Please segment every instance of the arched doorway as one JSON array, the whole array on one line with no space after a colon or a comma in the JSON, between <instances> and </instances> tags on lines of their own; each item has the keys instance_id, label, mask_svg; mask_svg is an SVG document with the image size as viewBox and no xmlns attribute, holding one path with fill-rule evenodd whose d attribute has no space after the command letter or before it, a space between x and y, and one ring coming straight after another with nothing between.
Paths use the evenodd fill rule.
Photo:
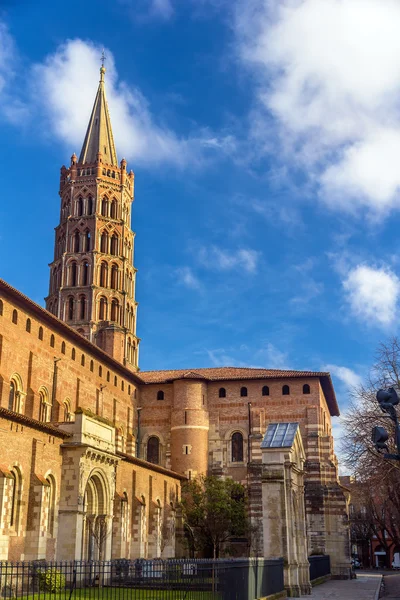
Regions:
<instances>
[{"instance_id":1,"label":"arched doorway","mask_svg":"<svg viewBox=\"0 0 400 600\"><path fill-rule=\"evenodd\" d=\"M82 558L85 560L107 560L111 543L111 520L108 512L109 502L106 480L101 472L94 472L89 478L86 487L84 497L84 524L83 539Z\"/></svg>"}]
</instances>

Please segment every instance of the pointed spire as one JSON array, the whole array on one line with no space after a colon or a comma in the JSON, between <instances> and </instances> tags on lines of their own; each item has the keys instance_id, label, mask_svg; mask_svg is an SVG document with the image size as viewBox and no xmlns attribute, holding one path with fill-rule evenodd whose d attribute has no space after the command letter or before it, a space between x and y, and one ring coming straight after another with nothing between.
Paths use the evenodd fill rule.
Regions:
<instances>
[{"instance_id":1,"label":"pointed spire","mask_svg":"<svg viewBox=\"0 0 400 600\"><path fill-rule=\"evenodd\" d=\"M85 138L79 158L79 163L96 163L98 159L99 152L104 163L118 167L118 162L114 142L111 123L105 91L104 77L106 70L104 66L104 55L102 58L102 66L100 69L100 81L88 126Z\"/></svg>"}]
</instances>

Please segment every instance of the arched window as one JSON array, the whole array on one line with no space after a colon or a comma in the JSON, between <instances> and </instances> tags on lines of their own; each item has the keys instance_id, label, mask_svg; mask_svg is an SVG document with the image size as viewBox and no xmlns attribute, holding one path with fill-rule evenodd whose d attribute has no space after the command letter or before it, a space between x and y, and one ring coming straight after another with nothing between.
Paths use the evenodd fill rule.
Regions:
<instances>
[{"instance_id":1,"label":"arched window","mask_svg":"<svg viewBox=\"0 0 400 600\"><path fill-rule=\"evenodd\" d=\"M15 382L11 379L10 386L9 395L8 406L8 410L16 412L16 405L17 391Z\"/></svg>"},{"instance_id":2,"label":"arched window","mask_svg":"<svg viewBox=\"0 0 400 600\"><path fill-rule=\"evenodd\" d=\"M113 264L111 268L111 288L116 290L117 288L118 290L118 278L119 270L117 265L115 264Z\"/></svg>"},{"instance_id":3,"label":"arched window","mask_svg":"<svg viewBox=\"0 0 400 600\"><path fill-rule=\"evenodd\" d=\"M82 216L83 214L83 199L80 197L79 196L77 203L77 216Z\"/></svg>"},{"instance_id":4,"label":"arched window","mask_svg":"<svg viewBox=\"0 0 400 600\"><path fill-rule=\"evenodd\" d=\"M71 263L70 268L70 286L76 286L77 284L77 264L75 261Z\"/></svg>"},{"instance_id":5,"label":"arched window","mask_svg":"<svg viewBox=\"0 0 400 600\"><path fill-rule=\"evenodd\" d=\"M73 297L69 297L67 301L67 319L70 321L74 319L74 301Z\"/></svg>"},{"instance_id":6,"label":"arched window","mask_svg":"<svg viewBox=\"0 0 400 600\"><path fill-rule=\"evenodd\" d=\"M303 394L310 394L310 385L308 384L304 384L303 387Z\"/></svg>"},{"instance_id":7,"label":"arched window","mask_svg":"<svg viewBox=\"0 0 400 600\"><path fill-rule=\"evenodd\" d=\"M47 476L46 480L48 484L48 502L47 525L47 531L52 537L54 534L55 510L55 482L53 476Z\"/></svg>"},{"instance_id":8,"label":"arched window","mask_svg":"<svg viewBox=\"0 0 400 600\"><path fill-rule=\"evenodd\" d=\"M117 217L117 202L114 198L111 203L110 217L114 219L118 218Z\"/></svg>"},{"instance_id":9,"label":"arched window","mask_svg":"<svg viewBox=\"0 0 400 600\"><path fill-rule=\"evenodd\" d=\"M63 418L64 422L69 422L71 419L70 405L68 400L65 400L63 403Z\"/></svg>"},{"instance_id":10,"label":"arched window","mask_svg":"<svg viewBox=\"0 0 400 600\"><path fill-rule=\"evenodd\" d=\"M111 238L111 244L110 253L115 256L118 255L118 236L115 234L113 234Z\"/></svg>"},{"instance_id":11,"label":"arched window","mask_svg":"<svg viewBox=\"0 0 400 600\"><path fill-rule=\"evenodd\" d=\"M290 395L290 389L288 385L284 385L282 388L282 395Z\"/></svg>"},{"instance_id":12,"label":"arched window","mask_svg":"<svg viewBox=\"0 0 400 600\"><path fill-rule=\"evenodd\" d=\"M71 353L71 359L74 360L75 360L76 354L75 348L72 348Z\"/></svg>"},{"instance_id":13,"label":"arched window","mask_svg":"<svg viewBox=\"0 0 400 600\"><path fill-rule=\"evenodd\" d=\"M94 370L94 363L92 359L90 362L90 371L93 372Z\"/></svg>"},{"instance_id":14,"label":"arched window","mask_svg":"<svg viewBox=\"0 0 400 600\"><path fill-rule=\"evenodd\" d=\"M80 295L80 318L81 320L85 320L86 316L86 306L87 304L86 297L82 295L81 297Z\"/></svg>"},{"instance_id":15,"label":"arched window","mask_svg":"<svg viewBox=\"0 0 400 600\"><path fill-rule=\"evenodd\" d=\"M107 374L106 378L107 382L110 382L110 372L108 371L107 370Z\"/></svg>"},{"instance_id":16,"label":"arched window","mask_svg":"<svg viewBox=\"0 0 400 600\"><path fill-rule=\"evenodd\" d=\"M160 390L157 393L157 400L164 400L164 391Z\"/></svg>"},{"instance_id":17,"label":"arched window","mask_svg":"<svg viewBox=\"0 0 400 600\"><path fill-rule=\"evenodd\" d=\"M90 251L91 247L91 237L90 232L89 230L85 230L84 237L84 251Z\"/></svg>"},{"instance_id":18,"label":"arched window","mask_svg":"<svg viewBox=\"0 0 400 600\"><path fill-rule=\"evenodd\" d=\"M243 436L240 432L236 432L232 434L231 443L231 452L232 462L243 462L244 458L243 449Z\"/></svg>"},{"instance_id":19,"label":"arched window","mask_svg":"<svg viewBox=\"0 0 400 600\"><path fill-rule=\"evenodd\" d=\"M73 235L73 251L75 252L79 252L80 250L80 234L78 230L77 229Z\"/></svg>"},{"instance_id":20,"label":"arched window","mask_svg":"<svg viewBox=\"0 0 400 600\"><path fill-rule=\"evenodd\" d=\"M106 262L102 262L100 268L100 285L103 287L108 287L108 265Z\"/></svg>"},{"instance_id":21,"label":"arched window","mask_svg":"<svg viewBox=\"0 0 400 600\"><path fill-rule=\"evenodd\" d=\"M81 356L81 366L84 366L85 364L85 356L83 353Z\"/></svg>"},{"instance_id":22,"label":"arched window","mask_svg":"<svg viewBox=\"0 0 400 600\"><path fill-rule=\"evenodd\" d=\"M219 398L225 398L226 396L226 389L222 387L223 388L219 388Z\"/></svg>"},{"instance_id":23,"label":"arched window","mask_svg":"<svg viewBox=\"0 0 400 600\"><path fill-rule=\"evenodd\" d=\"M136 358L136 346L133 340L132 345L131 353L132 351L131 358L131 363L134 364L135 364Z\"/></svg>"},{"instance_id":24,"label":"arched window","mask_svg":"<svg viewBox=\"0 0 400 600\"><path fill-rule=\"evenodd\" d=\"M108 233L105 231L101 234L100 251L103 253L108 253Z\"/></svg>"},{"instance_id":25,"label":"arched window","mask_svg":"<svg viewBox=\"0 0 400 600\"><path fill-rule=\"evenodd\" d=\"M31 320L28 318L26 321L26 331L30 333L31 331Z\"/></svg>"},{"instance_id":26,"label":"arched window","mask_svg":"<svg viewBox=\"0 0 400 600\"><path fill-rule=\"evenodd\" d=\"M55 336L52 334L50 338L50 345L53 349L55 345Z\"/></svg>"},{"instance_id":27,"label":"arched window","mask_svg":"<svg viewBox=\"0 0 400 600\"><path fill-rule=\"evenodd\" d=\"M117 376L114 376L114 386L117 386L118 382L117 381Z\"/></svg>"},{"instance_id":28,"label":"arched window","mask_svg":"<svg viewBox=\"0 0 400 600\"><path fill-rule=\"evenodd\" d=\"M152 436L148 438L147 447L147 461L152 463L155 464L159 464L160 460L159 453L159 440L156 436Z\"/></svg>"},{"instance_id":29,"label":"arched window","mask_svg":"<svg viewBox=\"0 0 400 600\"><path fill-rule=\"evenodd\" d=\"M102 366L99 366L99 371L98 369L99 373L99 377L102 377Z\"/></svg>"},{"instance_id":30,"label":"arched window","mask_svg":"<svg viewBox=\"0 0 400 600\"><path fill-rule=\"evenodd\" d=\"M81 267L82 275L82 285L84 286L88 285L89 279L89 263L86 261L84 261Z\"/></svg>"},{"instance_id":31,"label":"arched window","mask_svg":"<svg viewBox=\"0 0 400 600\"><path fill-rule=\"evenodd\" d=\"M107 197L102 198L101 211L102 216L108 216L108 201Z\"/></svg>"},{"instance_id":32,"label":"arched window","mask_svg":"<svg viewBox=\"0 0 400 600\"><path fill-rule=\"evenodd\" d=\"M107 320L107 302L106 298L102 297L100 298L99 311L99 319L103 321Z\"/></svg>"},{"instance_id":33,"label":"arched window","mask_svg":"<svg viewBox=\"0 0 400 600\"><path fill-rule=\"evenodd\" d=\"M4 301L0 300L0 316L3 316L3 302Z\"/></svg>"},{"instance_id":34,"label":"arched window","mask_svg":"<svg viewBox=\"0 0 400 600\"><path fill-rule=\"evenodd\" d=\"M40 326L38 332L38 339L42 341L43 341L43 327Z\"/></svg>"},{"instance_id":35,"label":"arched window","mask_svg":"<svg viewBox=\"0 0 400 600\"><path fill-rule=\"evenodd\" d=\"M93 213L93 199L90 195L87 200L87 214L90 215Z\"/></svg>"},{"instance_id":36,"label":"arched window","mask_svg":"<svg viewBox=\"0 0 400 600\"><path fill-rule=\"evenodd\" d=\"M11 479L11 491L10 516L10 527L12 527L16 530L18 530L21 499L21 477L18 469L14 468L10 471Z\"/></svg>"},{"instance_id":37,"label":"arched window","mask_svg":"<svg viewBox=\"0 0 400 600\"><path fill-rule=\"evenodd\" d=\"M63 341L61 345L61 353L64 354L66 353L66 345L64 341Z\"/></svg>"},{"instance_id":38,"label":"arched window","mask_svg":"<svg viewBox=\"0 0 400 600\"><path fill-rule=\"evenodd\" d=\"M51 413L51 406L49 402L48 397L47 391L43 389L39 391L39 421L44 422L50 422Z\"/></svg>"},{"instance_id":39,"label":"arched window","mask_svg":"<svg viewBox=\"0 0 400 600\"><path fill-rule=\"evenodd\" d=\"M14 309L12 315L12 321L15 325L16 324L18 323L18 313L16 309Z\"/></svg>"},{"instance_id":40,"label":"arched window","mask_svg":"<svg viewBox=\"0 0 400 600\"><path fill-rule=\"evenodd\" d=\"M263 386L262 391L262 396L269 396L269 387L267 386Z\"/></svg>"},{"instance_id":41,"label":"arched window","mask_svg":"<svg viewBox=\"0 0 400 600\"><path fill-rule=\"evenodd\" d=\"M118 322L119 320L119 305L118 300L114 299L113 298L111 305L111 321Z\"/></svg>"},{"instance_id":42,"label":"arched window","mask_svg":"<svg viewBox=\"0 0 400 600\"><path fill-rule=\"evenodd\" d=\"M247 392L247 388L245 387L241 387L240 394L241 397L247 397L248 393Z\"/></svg>"},{"instance_id":43,"label":"arched window","mask_svg":"<svg viewBox=\"0 0 400 600\"><path fill-rule=\"evenodd\" d=\"M132 345L131 340L132 339L128 338L127 345L127 359L130 363L131 359Z\"/></svg>"}]
</instances>

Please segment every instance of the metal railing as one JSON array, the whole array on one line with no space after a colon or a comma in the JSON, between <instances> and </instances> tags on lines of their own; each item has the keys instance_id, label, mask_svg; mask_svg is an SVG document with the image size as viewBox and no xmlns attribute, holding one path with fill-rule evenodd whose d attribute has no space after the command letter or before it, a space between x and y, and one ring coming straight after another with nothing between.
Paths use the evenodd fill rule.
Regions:
<instances>
[{"instance_id":1,"label":"metal railing","mask_svg":"<svg viewBox=\"0 0 400 600\"><path fill-rule=\"evenodd\" d=\"M310 581L312 581L330 575L331 571L330 563L330 559L329 555L316 555L314 556L310 556L308 560L310 564Z\"/></svg>"},{"instance_id":2,"label":"metal railing","mask_svg":"<svg viewBox=\"0 0 400 600\"><path fill-rule=\"evenodd\" d=\"M283 560L247 559L224 560L190 559L149 560L141 559L132 560L49 562L43 561L21 562L0 562L0 598L23 598L27 600L176 600L253 600L283 591Z\"/></svg>"}]
</instances>

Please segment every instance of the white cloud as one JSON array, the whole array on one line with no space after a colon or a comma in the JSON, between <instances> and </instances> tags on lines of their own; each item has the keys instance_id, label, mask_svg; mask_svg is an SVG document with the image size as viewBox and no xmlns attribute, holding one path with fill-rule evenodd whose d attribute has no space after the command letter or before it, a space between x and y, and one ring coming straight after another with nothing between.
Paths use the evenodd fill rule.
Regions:
<instances>
[{"instance_id":1,"label":"white cloud","mask_svg":"<svg viewBox=\"0 0 400 600\"><path fill-rule=\"evenodd\" d=\"M194 274L190 267L185 266L185 267L178 268L175 272L177 276L180 283L191 289L197 290L201 289L201 284L198 278Z\"/></svg>"},{"instance_id":2,"label":"white cloud","mask_svg":"<svg viewBox=\"0 0 400 600\"><path fill-rule=\"evenodd\" d=\"M365 265L359 265L349 272L343 284L351 310L356 316L370 324L374 324L386 327L394 323L397 317L398 302L400 293L400 281L396 274L387 268L376 268Z\"/></svg>"},{"instance_id":3,"label":"white cloud","mask_svg":"<svg viewBox=\"0 0 400 600\"><path fill-rule=\"evenodd\" d=\"M400 3L396 0L276 0L241 0L236 11L236 25L241 59L257 74L259 86L258 107L252 115L253 134L263 146L269 129L268 140L276 134L281 141L286 160L293 160L305 168L316 182L322 199L333 207L353 211L362 206L381 216L394 208L400 208L400 170L397 165L400 148L400 110L398 99L400 92Z\"/></svg>"},{"instance_id":4,"label":"white cloud","mask_svg":"<svg viewBox=\"0 0 400 600\"><path fill-rule=\"evenodd\" d=\"M258 352L258 356L263 357L264 368L271 369L288 369L287 360L288 356L287 353L281 351L275 346L271 343L267 343L266 347Z\"/></svg>"},{"instance_id":5,"label":"white cloud","mask_svg":"<svg viewBox=\"0 0 400 600\"><path fill-rule=\"evenodd\" d=\"M5 24L0 21L0 116L12 123L17 124L21 123L28 115L28 109L24 102L16 97L14 91L14 83L18 70L18 53L14 41Z\"/></svg>"},{"instance_id":6,"label":"white cloud","mask_svg":"<svg viewBox=\"0 0 400 600\"><path fill-rule=\"evenodd\" d=\"M170 0L118 0L120 4L126 8L132 19L142 21L146 21L150 19L159 19L167 21L173 16L174 12L173 2Z\"/></svg>"},{"instance_id":7,"label":"white cloud","mask_svg":"<svg viewBox=\"0 0 400 600\"><path fill-rule=\"evenodd\" d=\"M158 16L164 19L169 19L173 15L174 11L172 4L170 0L152 0L150 10L151 14Z\"/></svg>"},{"instance_id":8,"label":"white cloud","mask_svg":"<svg viewBox=\"0 0 400 600\"><path fill-rule=\"evenodd\" d=\"M137 163L148 164L163 162L183 167L188 164L199 163L203 160L205 151L223 151L234 143L228 136L222 137L216 146L215 135L207 130L198 130L194 136L180 139L169 127L156 123L146 99L138 88L130 86L118 77L112 53L106 50L107 59L106 88L116 146L119 158L124 157ZM99 79L99 60L102 48L90 42L77 39L66 42L33 69L34 95L40 98L40 106L51 132L55 134L73 150L78 154L82 145Z\"/></svg>"},{"instance_id":9,"label":"white cloud","mask_svg":"<svg viewBox=\"0 0 400 600\"><path fill-rule=\"evenodd\" d=\"M4 93L7 82L7 79L12 71L10 67L13 61L13 44L12 39L4 23L0 23L0 97Z\"/></svg>"},{"instance_id":10,"label":"white cloud","mask_svg":"<svg viewBox=\"0 0 400 600\"><path fill-rule=\"evenodd\" d=\"M287 369L287 353L281 351L271 343L268 343L264 346L256 350L245 345L239 347L229 348L207 349L206 352L213 366L230 366L256 368L273 369Z\"/></svg>"},{"instance_id":11,"label":"white cloud","mask_svg":"<svg viewBox=\"0 0 400 600\"><path fill-rule=\"evenodd\" d=\"M214 245L202 247L199 252L199 260L205 267L222 271L226 271L236 269L242 269L248 273L255 273L257 270L258 262L260 255L258 251L243 248L235 251L224 250Z\"/></svg>"},{"instance_id":12,"label":"white cloud","mask_svg":"<svg viewBox=\"0 0 400 600\"><path fill-rule=\"evenodd\" d=\"M340 366L332 364L327 364L320 369L323 371L328 371L337 378L349 389L355 388L361 385L362 381L362 378L350 368L344 366Z\"/></svg>"}]
</instances>

